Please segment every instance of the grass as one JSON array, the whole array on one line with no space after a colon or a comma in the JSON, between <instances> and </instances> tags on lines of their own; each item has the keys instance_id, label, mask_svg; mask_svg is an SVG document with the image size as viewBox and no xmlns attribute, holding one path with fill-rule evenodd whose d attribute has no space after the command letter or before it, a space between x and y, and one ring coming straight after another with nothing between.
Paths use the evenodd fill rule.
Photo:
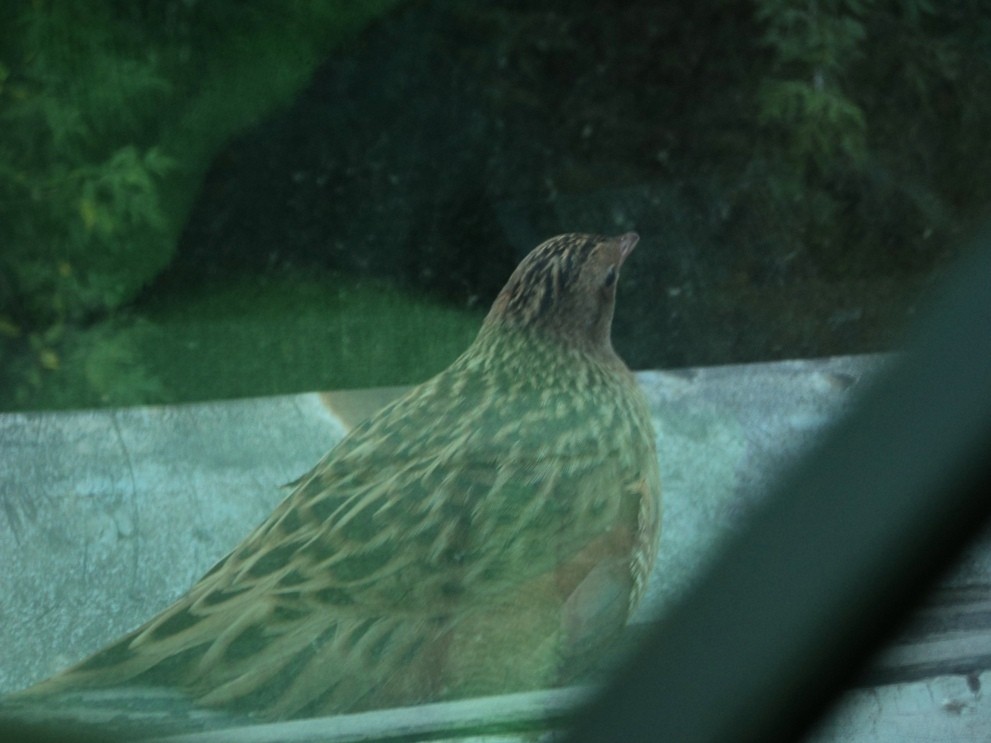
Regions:
<instances>
[{"instance_id":1,"label":"grass","mask_svg":"<svg viewBox=\"0 0 991 743\"><path fill-rule=\"evenodd\" d=\"M204 283L137 304L124 315L82 331L67 332L58 354L58 363L41 370L29 350L9 365L8 375L15 384L5 384L0 392L0 408L8 410L77 408L139 404L159 404L418 383L444 368L471 343L481 323L482 312L461 310L396 289L382 281L355 279L334 274L309 273L265 277L226 277L223 283Z\"/></svg>"}]
</instances>

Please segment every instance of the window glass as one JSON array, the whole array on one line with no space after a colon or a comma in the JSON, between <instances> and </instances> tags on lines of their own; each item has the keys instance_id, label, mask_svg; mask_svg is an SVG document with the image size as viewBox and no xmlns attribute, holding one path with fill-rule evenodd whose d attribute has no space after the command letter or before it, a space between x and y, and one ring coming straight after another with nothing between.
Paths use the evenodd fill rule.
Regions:
<instances>
[{"instance_id":1,"label":"window glass","mask_svg":"<svg viewBox=\"0 0 991 743\"><path fill-rule=\"evenodd\" d=\"M720 536L736 528L776 474L853 402L859 382L875 370L986 212L990 189L987 21L971 4L758 1L754 3L539 2L118 2L11 4L0 13L0 551L12 570L1 635L0 693L37 683L154 618L80 671L102 690L105 677L188 695L224 726L540 690L600 677L656 613L680 597ZM82 696L79 709L121 702Z\"/></svg>"}]
</instances>

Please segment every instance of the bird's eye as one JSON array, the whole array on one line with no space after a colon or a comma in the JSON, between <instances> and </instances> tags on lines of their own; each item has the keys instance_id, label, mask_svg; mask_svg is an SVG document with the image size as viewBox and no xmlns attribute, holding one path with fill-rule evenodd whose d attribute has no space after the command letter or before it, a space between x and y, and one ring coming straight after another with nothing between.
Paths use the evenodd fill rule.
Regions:
<instances>
[{"instance_id":1,"label":"bird's eye","mask_svg":"<svg viewBox=\"0 0 991 743\"><path fill-rule=\"evenodd\" d=\"M617 275L616 266L610 266L606 274L603 282L603 286L607 288L612 286L615 283Z\"/></svg>"}]
</instances>

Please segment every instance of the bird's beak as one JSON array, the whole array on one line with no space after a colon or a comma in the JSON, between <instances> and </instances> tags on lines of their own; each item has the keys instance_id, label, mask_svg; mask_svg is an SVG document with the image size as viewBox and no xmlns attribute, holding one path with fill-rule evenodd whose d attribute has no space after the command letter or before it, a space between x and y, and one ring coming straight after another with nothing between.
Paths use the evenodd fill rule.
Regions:
<instances>
[{"instance_id":1,"label":"bird's beak","mask_svg":"<svg viewBox=\"0 0 991 743\"><path fill-rule=\"evenodd\" d=\"M620 266L624 262L627 257L633 250L639 239L638 233L633 232L629 232L622 235L618 238L620 249Z\"/></svg>"}]
</instances>

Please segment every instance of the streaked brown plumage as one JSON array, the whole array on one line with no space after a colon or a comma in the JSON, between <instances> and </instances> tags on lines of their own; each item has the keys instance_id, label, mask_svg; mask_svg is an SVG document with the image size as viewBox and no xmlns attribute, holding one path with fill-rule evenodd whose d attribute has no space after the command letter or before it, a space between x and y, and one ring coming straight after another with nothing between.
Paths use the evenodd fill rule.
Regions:
<instances>
[{"instance_id":1,"label":"streaked brown plumage","mask_svg":"<svg viewBox=\"0 0 991 743\"><path fill-rule=\"evenodd\" d=\"M27 695L130 684L181 688L199 704L283 718L340 712L547 686L564 681L581 671L620 630L642 594L654 558L659 522L659 480L648 407L632 376L611 346L610 333L619 268L638 240L630 233L616 238L569 233L544 242L520 264L496 300L472 346L448 368L357 427L300 480L271 516L173 605L134 632L71 669L27 691Z\"/></svg>"}]
</instances>

